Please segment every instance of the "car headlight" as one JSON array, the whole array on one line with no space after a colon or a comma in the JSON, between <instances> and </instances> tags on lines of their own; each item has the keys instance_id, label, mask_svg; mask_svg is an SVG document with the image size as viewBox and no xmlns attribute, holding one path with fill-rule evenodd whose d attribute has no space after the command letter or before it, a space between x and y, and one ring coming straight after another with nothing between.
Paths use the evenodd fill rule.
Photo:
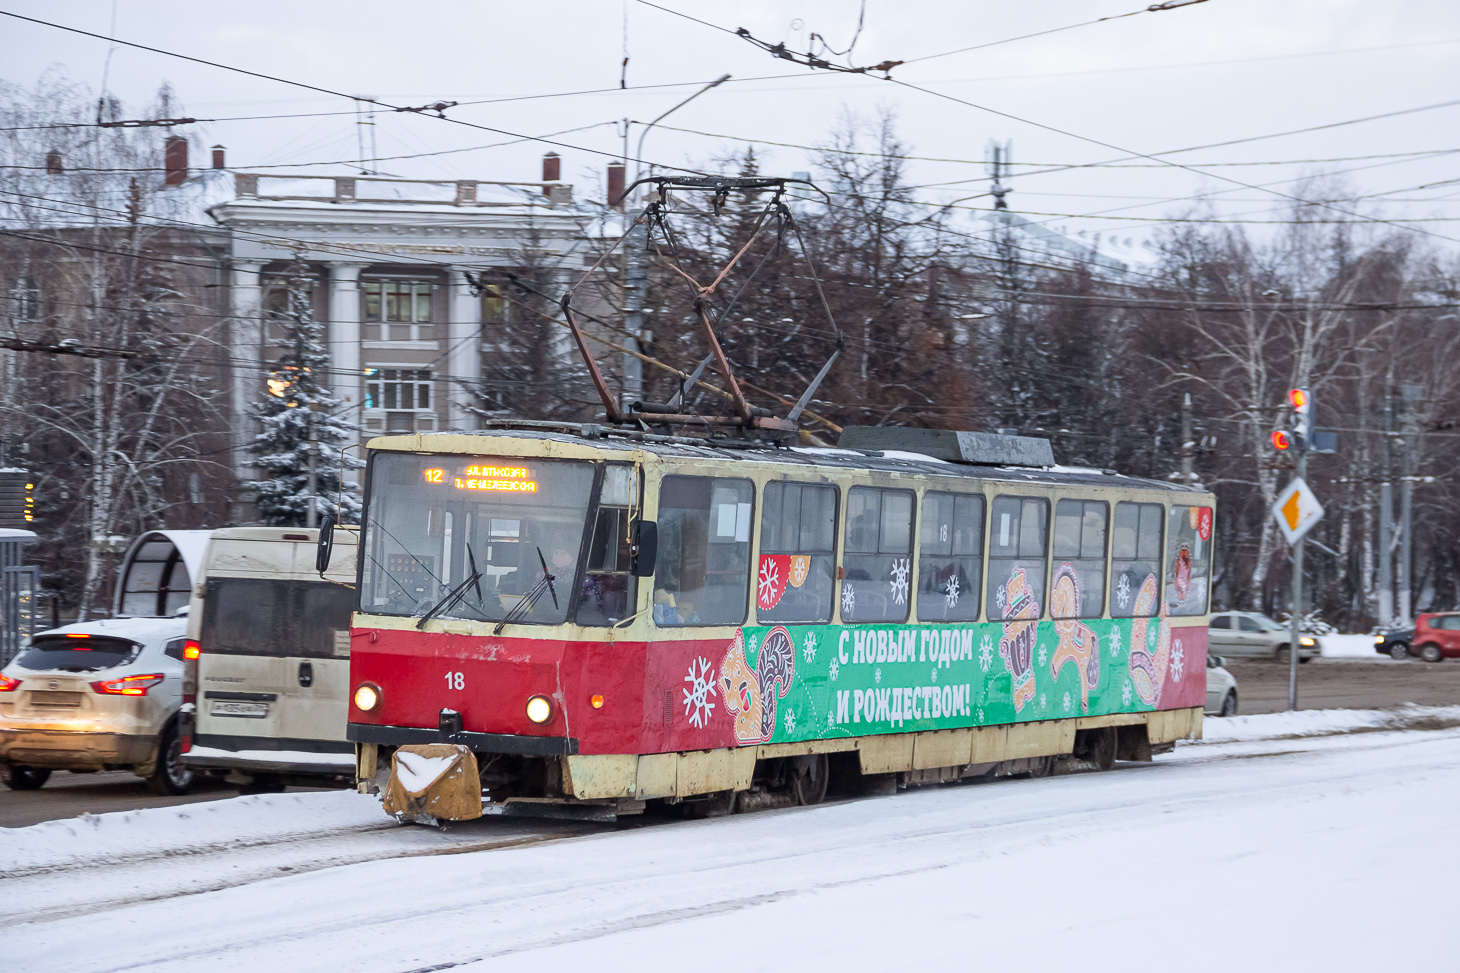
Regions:
<instances>
[{"instance_id":1,"label":"car headlight","mask_svg":"<svg viewBox=\"0 0 1460 973\"><path fill-rule=\"evenodd\" d=\"M1300 638L1300 645L1304 647L1314 647L1318 644L1315 639L1311 637L1304 636Z\"/></svg>"},{"instance_id":2,"label":"car headlight","mask_svg":"<svg viewBox=\"0 0 1460 973\"><path fill-rule=\"evenodd\" d=\"M381 698L381 691L378 687L370 683L364 683L357 688L353 696L353 701L356 708L363 712L370 712L378 706Z\"/></svg>"},{"instance_id":3,"label":"car headlight","mask_svg":"<svg viewBox=\"0 0 1460 973\"><path fill-rule=\"evenodd\" d=\"M529 720L536 724L544 724L552 718L553 708L550 701L546 696L537 695L531 697L526 703L526 714Z\"/></svg>"},{"instance_id":4,"label":"car headlight","mask_svg":"<svg viewBox=\"0 0 1460 973\"><path fill-rule=\"evenodd\" d=\"M1374 641L1376 645L1381 645L1385 643L1386 638L1383 634L1374 636Z\"/></svg>"}]
</instances>

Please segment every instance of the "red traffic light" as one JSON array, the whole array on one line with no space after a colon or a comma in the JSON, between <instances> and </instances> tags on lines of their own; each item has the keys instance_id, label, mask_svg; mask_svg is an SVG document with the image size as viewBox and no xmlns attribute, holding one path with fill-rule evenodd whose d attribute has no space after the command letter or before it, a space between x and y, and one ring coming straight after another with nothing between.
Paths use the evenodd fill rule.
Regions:
<instances>
[{"instance_id":1,"label":"red traffic light","mask_svg":"<svg viewBox=\"0 0 1460 973\"><path fill-rule=\"evenodd\" d=\"M1283 451L1290 449L1292 445L1292 438L1286 431L1278 430L1272 433L1271 437L1272 445L1276 450Z\"/></svg>"},{"instance_id":2,"label":"red traffic light","mask_svg":"<svg viewBox=\"0 0 1460 973\"><path fill-rule=\"evenodd\" d=\"M1289 389L1288 396L1289 400L1293 408L1300 411L1307 407L1309 403L1309 397L1306 389L1299 388Z\"/></svg>"}]
</instances>

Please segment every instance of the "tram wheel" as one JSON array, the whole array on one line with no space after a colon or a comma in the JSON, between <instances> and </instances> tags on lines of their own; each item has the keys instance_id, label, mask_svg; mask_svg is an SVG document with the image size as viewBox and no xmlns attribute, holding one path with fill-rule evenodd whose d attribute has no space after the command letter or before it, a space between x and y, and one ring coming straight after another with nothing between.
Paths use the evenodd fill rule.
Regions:
<instances>
[{"instance_id":1,"label":"tram wheel","mask_svg":"<svg viewBox=\"0 0 1460 973\"><path fill-rule=\"evenodd\" d=\"M826 797L830 775L828 757L824 754L813 754L800 757L792 758L790 772L790 785L796 804L803 806L820 804Z\"/></svg>"}]
</instances>

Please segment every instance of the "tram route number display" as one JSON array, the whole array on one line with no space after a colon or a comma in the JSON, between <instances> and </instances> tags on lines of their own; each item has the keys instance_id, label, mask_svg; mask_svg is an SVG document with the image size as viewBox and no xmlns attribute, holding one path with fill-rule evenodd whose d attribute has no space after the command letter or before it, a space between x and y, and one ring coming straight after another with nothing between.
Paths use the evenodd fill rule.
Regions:
<instances>
[{"instance_id":1,"label":"tram route number display","mask_svg":"<svg viewBox=\"0 0 1460 973\"><path fill-rule=\"evenodd\" d=\"M426 483L436 485L451 485L457 490L486 491L508 493L538 493L538 484L529 469L521 467L504 467L472 465L464 468L459 475L450 475L445 469L433 468L422 471L423 478Z\"/></svg>"},{"instance_id":2,"label":"tram route number display","mask_svg":"<svg viewBox=\"0 0 1460 973\"><path fill-rule=\"evenodd\" d=\"M1004 622L933 625L841 625L745 626L719 659L695 658L684 678L680 712L691 726L708 730L731 721L735 741L741 745L968 727L1199 706L1205 701L1206 625L1173 627L1164 616L1146 618L1071 620L1012 619Z\"/></svg>"}]
</instances>

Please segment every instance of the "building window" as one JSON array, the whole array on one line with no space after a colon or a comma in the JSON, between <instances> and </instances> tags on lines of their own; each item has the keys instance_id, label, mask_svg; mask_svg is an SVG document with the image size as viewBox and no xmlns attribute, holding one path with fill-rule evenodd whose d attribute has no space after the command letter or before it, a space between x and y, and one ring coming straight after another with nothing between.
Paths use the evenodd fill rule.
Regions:
<instances>
[{"instance_id":1,"label":"building window","mask_svg":"<svg viewBox=\"0 0 1460 973\"><path fill-rule=\"evenodd\" d=\"M366 395L365 408L393 411L429 411L432 407L432 371L423 369L386 368L370 367L365 369L366 383Z\"/></svg>"},{"instance_id":2,"label":"building window","mask_svg":"<svg viewBox=\"0 0 1460 973\"><path fill-rule=\"evenodd\" d=\"M364 318L366 323L379 328L379 341L410 341L421 340L423 327L430 325L432 314L432 297L434 286L430 280L376 280L363 282L361 286L365 303Z\"/></svg>"},{"instance_id":3,"label":"building window","mask_svg":"<svg viewBox=\"0 0 1460 973\"><path fill-rule=\"evenodd\" d=\"M19 278L12 284L9 294L9 314L11 322L15 324L37 322L40 317L40 292L34 282L28 278Z\"/></svg>"}]
</instances>

